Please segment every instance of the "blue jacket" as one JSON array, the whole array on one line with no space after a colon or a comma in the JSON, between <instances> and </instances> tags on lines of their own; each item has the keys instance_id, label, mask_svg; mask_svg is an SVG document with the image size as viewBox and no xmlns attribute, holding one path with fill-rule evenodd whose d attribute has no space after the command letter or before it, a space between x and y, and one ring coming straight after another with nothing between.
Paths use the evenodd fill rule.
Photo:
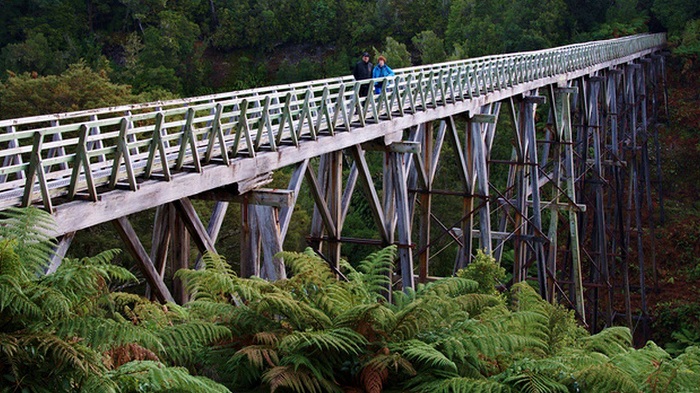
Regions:
<instances>
[{"instance_id":1,"label":"blue jacket","mask_svg":"<svg viewBox=\"0 0 700 393\"><path fill-rule=\"evenodd\" d=\"M394 76L395 74L391 68L387 65L381 66L378 63L374 68L372 74L372 78L381 78L389 76ZM381 93L382 84L383 86L383 81L375 82L375 94Z\"/></svg>"}]
</instances>

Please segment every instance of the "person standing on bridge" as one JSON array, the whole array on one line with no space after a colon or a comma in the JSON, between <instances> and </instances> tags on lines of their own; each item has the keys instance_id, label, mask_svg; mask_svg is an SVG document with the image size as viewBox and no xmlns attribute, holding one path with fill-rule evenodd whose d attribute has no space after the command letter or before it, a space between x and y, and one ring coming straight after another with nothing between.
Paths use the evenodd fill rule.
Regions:
<instances>
[{"instance_id":1,"label":"person standing on bridge","mask_svg":"<svg viewBox=\"0 0 700 393\"><path fill-rule=\"evenodd\" d=\"M373 79L383 78L389 76L394 76L395 74L391 68L386 64L386 58L383 56L378 56L378 64L374 68L372 74ZM375 94L380 94L384 81L379 81L375 82L374 89Z\"/></svg>"},{"instance_id":2,"label":"person standing on bridge","mask_svg":"<svg viewBox=\"0 0 700 393\"><path fill-rule=\"evenodd\" d=\"M353 71L353 75L355 79L359 81L368 79L372 78L372 74L373 64L369 61L370 57L368 52L363 52L361 59L355 65ZM367 96L369 88L369 84L365 84L360 87L359 95L362 97Z\"/></svg>"}]
</instances>

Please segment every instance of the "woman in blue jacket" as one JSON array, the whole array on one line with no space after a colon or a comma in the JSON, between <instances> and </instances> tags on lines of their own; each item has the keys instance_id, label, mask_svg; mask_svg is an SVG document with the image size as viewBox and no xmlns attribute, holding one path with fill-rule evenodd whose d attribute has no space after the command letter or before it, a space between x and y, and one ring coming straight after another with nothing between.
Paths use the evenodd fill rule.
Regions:
<instances>
[{"instance_id":1,"label":"woman in blue jacket","mask_svg":"<svg viewBox=\"0 0 700 393\"><path fill-rule=\"evenodd\" d=\"M389 76L394 76L395 74L391 68L386 64L386 58L383 56L378 56L378 64L374 67L372 75L373 79L381 78ZM382 86L384 81L377 81L374 86L374 90L375 94L380 94Z\"/></svg>"}]
</instances>

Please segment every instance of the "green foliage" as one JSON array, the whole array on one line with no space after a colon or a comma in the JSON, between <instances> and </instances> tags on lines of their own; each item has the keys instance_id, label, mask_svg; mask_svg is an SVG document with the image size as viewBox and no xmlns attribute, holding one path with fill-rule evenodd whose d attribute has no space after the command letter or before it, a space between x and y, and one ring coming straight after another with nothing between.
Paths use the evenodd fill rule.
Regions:
<instances>
[{"instance_id":1,"label":"green foliage","mask_svg":"<svg viewBox=\"0 0 700 393\"><path fill-rule=\"evenodd\" d=\"M0 118L11 118L95 108L127 103L139 100L131 92L128 86L111 83L104 71L98 72L93 71L81 62L71 65L62 75L39 77L25 73L10 78L5 82L0 83Z\"/></svg>"},{"instance_id":2,"label":"green foliage","mask_svg":"<svg viewBox=\"0 0 700 393\"><path fill-rule=\"evenodd\" d=\"M679 45L674 49L674 53L687 57L697 57L700 53L700 18L693 20L687 22L681 35Z\"/></svg>"},{"instance_id":3,"label":"green foliage","mask_svg":"<svg viewBox=\"0 0 700 393\"><path fill-rule=\"evenodd\" d=\"M383 51L380 51L375 48L372 50L378 55L376 56L383 55L387 60L387 64L394 69L411 66L410 54L407 49L405 44L401 43L390 37L386 37L385 44Z\"/></svg>"},{"instance_id":4,"label":"green foliage","mask_svg":"<svg viewBox=\"0 0 700 393\"><path fill-rule=\"evenodd\" d=\"M651 9L654 14L668 30L670 36L679 36L689 21L700 17L700 5L697 1L691 0L654 0Z\"/></svg>"},{"instance_id":5,"label":"green foliage","mask_svg":"<svg viewBox=\"0 0 700 393\"><path fill-rule=\"evenodd\" d=\"M456 276L476 281L479 285L478 292L486 294L498 294L496 286L500 284L505 277L505 269L499 266L494 258L490 255L485 254L482 250L477 250L477 255L467 267L458 271Z\"/></svg>"},{"instance_id":6,"label":"green foliage","mask_svg":"<svg viewBox=\"0 0 700 393\"><path fill-rule=\"evenodd\" d=\"M430 64L444 62L446 58L443 39L439 38L431 29L420 33L412 38L412 42L420 54L421 64Z\"/></svg>"},{"instance_id":7,"label":"green foliage","mask_svg":"<svg viewBox=\"0 0 700 393\"><path fill-rule=\"evenodd\" d=\"M42 275L52 252L53 242L46 234L52 224L51 217L40 209L9 209L0 223L0 391L73 391L83 389L87 391L143 391L144 386L151 386L148 391L187 390L227 391L224 387L202 377L193 377L186 369L171 366L192 366L198 362L201 350L216 341L229 338L230 330L210 322L190 319L188 310L174 305L159 306L135 295L109 294L109 283L135 280L134 276L125 269L110 263L118 251L106 251L95 256L78 259L65 259L54 274ZM149 360L141 363L129 363L133 360ZM46 381L52 381L51 386L47 388Z\"/></svg>"}]
</instances>

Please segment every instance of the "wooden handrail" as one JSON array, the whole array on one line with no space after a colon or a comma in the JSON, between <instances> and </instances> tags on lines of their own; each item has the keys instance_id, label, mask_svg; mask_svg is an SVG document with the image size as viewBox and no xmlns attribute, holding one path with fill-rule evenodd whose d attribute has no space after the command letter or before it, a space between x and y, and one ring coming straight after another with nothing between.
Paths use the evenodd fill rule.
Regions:
<instances>
[{"instance_id":1,"label":"wooden handrail","mask_svg":"<svg viewBox=\"0 0 700 393\"><path fill-rule=\"evenodd\" d=\"M231 159L253 157L262 152L276 150L280 144L299 145L305 139L316 139L320 135L333 135L338 132L349 132L362 126L465 101L539 80L561 76L598 66L605 67L646 55L661 48L665 42L665 34L644 34L602 41L590 42L537 51L497 55L394 70L396 76L385 78L381 93L360 97L360 85L372 85L376 80L355 81L349 76L174 100L126 105L73 112L4 120L0 120L0 209L39 203L49 210L57 203L74 198L98 199L99 195L115 187L137 188L136 177L170 179L170 172L184 169L200 171L207 164L229 165Z\"/></svg>"}]
</instances>

